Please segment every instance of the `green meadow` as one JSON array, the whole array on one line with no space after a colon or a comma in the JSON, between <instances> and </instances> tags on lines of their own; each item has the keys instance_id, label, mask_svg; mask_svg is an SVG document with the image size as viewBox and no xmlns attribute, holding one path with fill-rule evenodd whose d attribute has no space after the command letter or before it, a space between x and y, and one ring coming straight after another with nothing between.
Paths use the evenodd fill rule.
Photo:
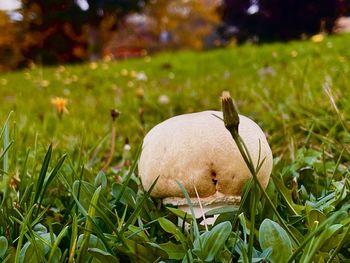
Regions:
<instances>
[{"instance_id":1,"label":"green meadow","mask_svg":"<svg viewBox=\"0 0 350 263\"><path fill-rule=\"evenodd\" d=\"M0 262L264 262L346 262L350 261L349 173L350 151L350 35L324 37L322 42L301 41L284 44L247 45L201 52L185 51L173 53L163 53L122 61L105 60L86 64L51 66L31 65L28 69L0 75L0 143ZM144 136L155 124L175 115L212 109L221 110L220 97L223 90L230 91L240 114L248 116L260 125L266 134L274 156L273 172L266 192L246 191L247 200L238 207L229 207L210 212L207 216L219 214L215 224L207 230L194 219L174 207L165 207L144 190L137 173L137 156ZM189 226L177 226L179 217L188 222ZM113 121L111 109L117 110L120 114ZM255 200L255 213L251 212L251 200Z\"/></svg>"}]
</instances>

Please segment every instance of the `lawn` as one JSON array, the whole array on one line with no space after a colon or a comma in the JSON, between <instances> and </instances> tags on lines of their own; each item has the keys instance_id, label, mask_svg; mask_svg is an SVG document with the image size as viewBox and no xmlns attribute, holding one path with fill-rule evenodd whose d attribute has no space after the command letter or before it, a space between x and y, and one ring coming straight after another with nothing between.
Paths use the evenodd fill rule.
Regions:
<instances>
[{"instance_id":1,"label":"lawn","mask_svg":"<svg viewBox=\"0 0 350 263\"><path fill-rule=\"evenodd\" d=\"M183 51L175 53L165 53L117 62L105 60L97 63L46 67L33 64L26 70L0 75L0 121L2 125L0 163L0 258L5 262L123 262L214 262L259 261L266 259L272 262L346 262L350 257L349 178L350 144L350 105L349 101L350 83L350 35L325 37L322 42L303 41L284 44L248 45L202 52ZM174 115L211 109L220 110L220 95L223 90L229 90L240 113L249 117L259 124L265 132L274 155L273 174L266 192L273 207L265 197L251 191L245 204L219 211L220 215L214 227L207 231L188 215L185 219L192 224L189 228L176 227L178 217L184 216L179 210L166 208L144 191L137 176L136 158L144 135L156 124ZM66 99L66 110L59 114L52 102L57 96ZM250 200L259 198L255 217L251 218ZM118 110L121 114L113 121L111 115L112 108ZM110 149L114 137L115 147Z\"/></svg>"}]
</instances>

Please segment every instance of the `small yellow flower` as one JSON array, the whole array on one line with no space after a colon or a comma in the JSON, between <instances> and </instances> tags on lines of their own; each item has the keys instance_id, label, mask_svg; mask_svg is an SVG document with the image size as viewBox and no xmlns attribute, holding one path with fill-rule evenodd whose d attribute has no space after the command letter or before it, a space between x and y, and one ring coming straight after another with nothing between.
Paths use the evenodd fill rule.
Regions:
<instances>
[{"instance_id":1,"label":"small yellow flower","mask_svg":"<svg viewBox=\"0 0 350 263\"><path fill-rule=\"evenodd\" d=\"M319 43L323 41L324 39L324 34L320 34L322 33L314 35L311 37L312 42L317 43Z\"/></svg>"},{"instance_id":2,"label":"small yellow flower","mask_svg":"<svg viewBox=\"0 0 350 263\"><path fill-rule=\"evenodd\" d=\"M91 62L89 66L91 67L89 68L93 70L97 69L98 65L96 62Z\"/></svg>"},{"instance_id":3,"label":"small yellow flower","mask_svg":"<svg viewBox=\"0 0 350 263\"><path fill-rule=\"evenodd\" d=\"M125 77L125 75L126 77L129 73L127 69L122 69L120 73L121 73L121 75Z\"/></svg>"},{"instance_id":4,"label":"small yellow flower","mask_svg":"<svg viewBox=\"0 0 350 263\"><path fill-rule=\"evenodd\" d=\"M7 79L3 78L0 80L1 85L5 86L5 84L6 86L8 82Z\"/></svg>"},{"instance_id":5,"label":"small yellow flower","mask_svg":"<svg viewBox=\"0 0 350 263\"><path fill-rule=\"evenodd\" d=\"M68 85L70 85L72 83L72 79L68 77L69 78L67 78L63 80L63 84Z\"/></svg>"},{"instance_id":6,"label":"small yellow flower","mask_svg":"<svg viewBox=\"0 0 350 263\"><path fill-rule=\"evenodd\" d=\"M32 70L36 69L36 64L32 61L31 61L28 66L30 67L28 68Z\"/></svg>"},{"instance_id":7,"label":"small yellow flower","mask_svg":"<svg viewBox=\"0 0 350 263\"><path fill-rule=\"evenodd\" d=\"M65 67L62 65L61 64L58 68L58 72L64 72L65 71Z\"/></svg>"},{"instance_id":8,"label":"small yellow flower","mask_svg":"<svg viewBox=\"0 0 350 263\"><path fill-rule=\"evenodd\" d=\"M60 97L55 97L51 99L51 103L55 108L59 116L60 116L64 113L68 113L68 111L66 107L68 100L66 98Z\"/></svg>"},{"instance_id":9,"label":"small yellow flower","mask_svg":"<svg viewBox=\"0 0 350 263\"><path fill-rule=\"evenodd\" d=\"M171 71L168 75L169 80L170 79L174 79L175 78L175 74L172 72Z\"/></svg>"},{"instance_id":10,"label":"small yellow flower","mask_svg":"<svg viewBox=\"0 0 350 263\"><path fill-rule=\"evenodd\" d=\"M151 57L147 55L147 56L144 57L144 61L147 63L151 62Z\"/></svg>"},{"instance_id":11,"label":"small yellow flower","mask_svg":"<svg viewBox=\"0 0 350 263\"><path fill-rule=\"evenodd\" d=\"M141 99L144 97L145 93L144 89L140 87L141 88L137 88L135 92L136 97L140 98Z\"/></svg>"},{"instance_id":12,"label":"small yellow flower","mask_svg":"<svg viewBox=\"0 0 350 263\"><path fill-rule=\"evenodd\" d=\"M346 58L343 56L339 56L338 58L339 62L343 62L342 63L346 61Z\"/></svg>"},{"instance_id":13,"label":"small yellow flower","mask_svg":"<svg viewBox=\"0 0 350 263\"><path fill-rule=\"evenodd\" d=\"M291 53L291 55L293 58L298 56L298 52L296 50L292 50Z\"/></svg>"},{"instance_id":14,"label":"small yellow flower","mask_svg":"<svg viewBox=\"0 0 350 263\"><path fill-rule=\"evenodd\" d=\"M25 72L24 74L24 78L27 80L30 80L31 78L31 74L29 72Z\"/></svg>"},{"instance_id":15,"label":"small yellow flower","mask_svg":"<svg viewBox=\"0 0 350 263\"><path fill-rule=\"evenodd\" d=\"M103 61L106 62L110 62L112 59L113 58L109 55L107 55L103 57Z\"/></svg>"},{"instance_id":16,"label":"small yellow flower","mask_svg":"<svg viewBox=\"0 0 350 263\"><path fill-rule=\"evenodd\" d=\"M39 84L41 87L45 87L44 88L49 86L50 82L47 80L41 80Z\"/></svg>"}]
</instances>

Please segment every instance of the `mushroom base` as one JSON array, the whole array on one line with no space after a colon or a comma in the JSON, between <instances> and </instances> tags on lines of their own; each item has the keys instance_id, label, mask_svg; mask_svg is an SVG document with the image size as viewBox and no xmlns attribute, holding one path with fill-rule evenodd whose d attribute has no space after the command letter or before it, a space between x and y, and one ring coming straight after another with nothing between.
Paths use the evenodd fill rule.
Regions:
<instances>
[{"instance_id":1,"label":"mushroom base","mask_svg":"<svg viewBox=\"0 0 350 263\"><path fill-rule=\"evenodd\" d=\"M212 217L205 218L202 215L209 211L216 208L220 208L229 205L239 206L241 198L240 196L230 196L224 195L218 192L215 195L208 197L197 199L199 198L190 198L196 219L203 217L204 219L199 223L202 225L213 225L219 215L215 215ZM176 206L181 210L191 215L191 210L186 198L174 197L169 198L164 198L162 201L164 205L170 204ZM183 220L179 218L178 226L183 226ZM189 225L186 223L186 228ZM201 203L202 209L200 206Z\"/></svg>"},{"instance_id":2,"label":"mushroom base","mask_svg":"<svg viewBox=\"0 0 350 263\"><path fill-rule=\"evenodd\" d=\"M225 195L219 192L217 192L213 195L208 197L200 197L200 200L196 197L191 197L190 199L193 206L199 206L199 201L203 207L204 208L205 206L218 205L224 206L225 205L239 205L241 198L240 196L235 196ZM182 197L167 197L162 200L162 201L164 205L169 204L176 206L184 206L188 205L187 199Z\"/></svg>"},{"instance_id":3,"label":"mushroom base","mask_svg":"<svg viewBox=\"0 0 350 263\"><path fill-rule=\"evenodd\" d=\"M213 225L218 217L219 215L217 214L213 216L204 218L203 215L204 214L209 211L216 208L220 208L225 206L225 204L214 204L216 205L211 205L202 207L202 210L201 207L198 205L193 205L193 208L196 219L203 217L203 220L199 223L202 225ZM179 209L189 214L191 214L191 210L189 206L187 205L181 205L183 206L178 206L178 210ZM182 226L183 222L183 221L180 217L177 225Z\"/></svg>"}]
</instances>

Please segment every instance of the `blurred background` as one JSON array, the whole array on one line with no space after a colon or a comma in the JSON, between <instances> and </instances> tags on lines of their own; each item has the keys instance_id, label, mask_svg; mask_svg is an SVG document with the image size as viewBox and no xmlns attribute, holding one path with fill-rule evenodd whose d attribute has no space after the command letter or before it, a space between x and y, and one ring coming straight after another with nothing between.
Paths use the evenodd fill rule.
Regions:
<instances>
[{"instance_id":1,"label":"blurred background","mask_svg":"<svg viewBox=\"0 0 350 263\"><path fill-rule=\"evenodd\" d=\"M54 64L75 63L103 59L122 59L145 56L151 53L167 50L189 49L202 50L250 42L257 44L274 41L287 41L295 39L304 39L319 34L350 32L350 1L346 0L174 0L170 1L162 0L34 0L0 0L0 71L15 70L36 63L48 65Z\"/></svg>"}]
</instances>

